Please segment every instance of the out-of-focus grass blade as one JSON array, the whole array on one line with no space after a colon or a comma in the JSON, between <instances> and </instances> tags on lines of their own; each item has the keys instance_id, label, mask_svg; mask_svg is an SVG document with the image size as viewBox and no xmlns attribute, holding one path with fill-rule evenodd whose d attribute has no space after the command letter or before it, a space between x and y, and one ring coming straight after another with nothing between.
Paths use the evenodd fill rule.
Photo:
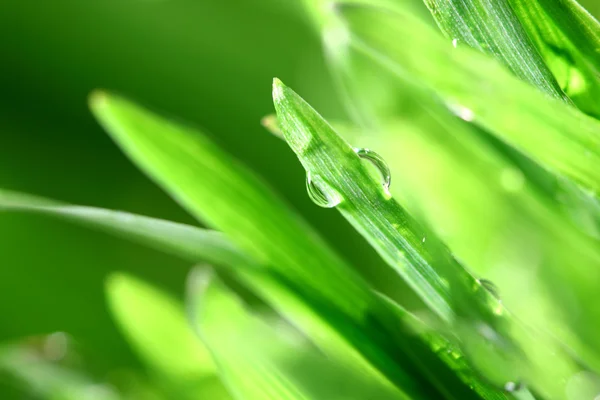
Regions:
<instances>
[{"instance_id":1,"label":"out-of-focus grass blade","mask_svg":"<svg viewBox=\"0 0 600 400\"><path fill-rule=\"evenodd\" d=\"M301 218L291 211L263 182L226 154L197 130L175 124L121 98L104 94L96 94L92 99L92 109L115 140L136 163L194 215L225 233L279 282L283 282L287 290L296 294L388 379L413 398L442 397L461 399L478 398L446 365L433 361L430 365L422 363L422 358L428 356L407 347L403 333L396 331L398 323L387 307L358 275L331 250ZM303 329L303 320L293 320ZM433 386L431 377L438 379Z\"/></svg>"},{"instance_id":2,"label":"out-of-focus grass blade","mask_svg":"<svg viewBox=\"0 0 600 400\"><path fill-rule=\"evenodd\" d=\"M509 0L519 19L547 64L552 71L562 89L583 111L596 117L600 117L600 110L597 100L600 96L600 81L599 77L600 59L598 51L600 47L600 24L584 9L575 0Z\"/></svg>"},{"instance_id":3,"label":"out-of-focus grass blade","mask_svg":"<svg viewBox=\"0 0 600 400\"><path fill-rule=\"evenodd\" d=\"M118 400L123 399L115 389L108 385L97 383L85 375L59 365L54 364L42 358L29 349L19 345L5 345L0 348L0 373L5 372L12 376L19 382L23 384L24 392L46 399L75 400L87 399L108 400Z\"/></svg>"},{"instance_id":4,"label":"out-of-focus grass blade","mask_svg":"<svg viewBox=\"0 0 600 400\"><path fill-rule=\"evenodd\" d=\"M145 110L122 98L97 92L92 98L92 110L116 142L144 171L194 215L208 224L222 231L260 264L280 269L292 280L302 282L305 287L319 292L336 306L351 315L360 316L369 305L357 276L348 272L340 258L331 251L308 225L285 205L264 182L226 154L197 130L172 123ZM315 265L309 272L303 264ZM327 287L321 282L328 282Z\"/></svg>"},{"instance_id":5,"label":"out-of-focus grass blade","mask_svg":"<svg viewBox=\"0 0 600 400\"><path fill-rule=\"evenodd\" d=\"M410 15L371 7L339 4L337 11L349 31L349 37L346 43L367 54L375 61L392 71L402 80L416 80L440 96L462 118L484 126L504 141L508 142L549 169L569 178L597 194L600 190L600 180L597 173L600 167L600 123L570 106L549 98L518 79L492 60L466 47L453 48L428 27ZM411 40L397 40L404 37L411 37Z\"/></svg>"},{"instance_id":6,"label":"out-of-focus grass blade","mask_svg":"<svg viewBox=\"0 0 600 400\"><path fill-rule=\"evenodd\" d=\"M124 334L143 360L153 369L165 376L178 381L198 381L214 374L215 367L208 352L196 339L186 320L183 305L163 292L140 280L122 273L110 275L106 283L106 296L112 314Z\"/></svg>"},{"instance_id":7,"label":"out-of-focus grass blade","mask_svg":"<svg viewBox=\"0 0 600 400\"><path fill-rule=\"evenodd\" d=\"M91 207L71 205L52 200L17 192L0 189L0 212L24 212L41 214L59 218L106 232L121 237L138 242L149 247L196 262L204 261L217 265L235 266L240 265L251 265L250 261L221 233L191 226L153 218L123 212Z\"/></svg>"},{"instance_id":8,"label":"out-of-focus grass blade","mask_svg":"<svg viewBox=\"0 0 600 400\"><path fill-rule=\"evenodd\" d=\"M388 384L384 385L367 374L358 373L352 366L345 366L325 356L283 321L275 318L264 321L250 314L239 298L218 281L204 276L202 280L195 276L190 284L190 307L195 325L201 338L214 357L222 378L237 400L263 400L372 399L391 400L410 399Z\"/></svg>"},{"instance_id":9,"label":"out-of-focus grass blade","mask_svg":"<svg viewBox=\"0 0 600 400\"><path fill-rule=\"evenodd\" d=\"M390 191L410 213L429 223L451 247L452 251L482 278L490 279L499 285L503 302L523 320L555 334L589 364L600 370L598 336L590 326L600 319L600 308L593 306L600 261L597 242L600 224L597 199L567 180L549 173L527 158L498 141L477 126L457 117L469 120L473 116L468 108L458 108L451 111L422 85L418 85L405 75L400 77L359 50L334 40L325 40L327 55L351 116L359 125L360 129L345 124L337 125L341 134L354 145L378 151L387 160L395 180ZM342 30L338 37L350 39ZM378 30L380 25L373 25L371 29Z\"/></svg>"},{"instance_id":10,"label":"out-of-focus grass blade","mask_svg":"<svg viewBox=\"0 0 600 400\"><path fill-rule=\"evenodd\" d=\"M337 208L365 237L379 252L415 289L433 309L463 335L459 334L467 352L472 345L477 349L472 356L485 364L495 360L493 367L485 366L487 377L495 382L522 374L542 393L554 396L564 392L563 384L553 379L568 376L577 366L547 338L538 335L534 341L492 295L459 264L433 234L427 232L409 217L395 201L385 194L384 188L374 182L355 151L335 133L321 117L293 91L276 80L274 84L274 99L281 128L288 143L325 197L336 200ZM536 356L531 365L521 356L521 352ZM537 362L552 360L557 363L549 369ZM512 339L520 343L520 348L513 347ZM517 363L522 367L521 371L514 370ZM513 357L519 361L510 361Z\"/></svg>"},{"instance_id":11,"label":"out-of-focus grass blade","mask_svg":"<svg viewBox=\"0 0 600 400\"><path fill-rule=\"evenodd\" d=\"M491 54L515 73L520 78L539 88L545 93L555 98L568 101L550 70L540 55L515 14L508 0L498 0L491 2L484 0L424 0L441 29L445 32L448 38L448 46L452 42L455 47L464 43L483 52Z\"/></svg>"}]
</instances>

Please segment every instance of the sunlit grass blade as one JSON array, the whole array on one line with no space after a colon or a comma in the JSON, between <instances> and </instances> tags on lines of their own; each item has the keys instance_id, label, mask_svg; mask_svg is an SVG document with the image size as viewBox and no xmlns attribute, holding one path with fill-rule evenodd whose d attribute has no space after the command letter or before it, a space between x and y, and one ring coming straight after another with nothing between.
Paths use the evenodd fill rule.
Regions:
<instances>
[{"instance_id":1,"label":"sunlit grass blade","mask_svg":"<svg viewBox=\"0 0 600 400\"><path fill-rule=\"evenodd\" d=\"M213 375L217 371L209 353L196 339L186 319L183 304L157 288L129 275L119 273L110 276L106 282L106 297L112 314L128 341L150 368L159 374L179 383L199 381Z\"/></svg>"},{"instance_id":2,"label":"sunlit grass blade","mask_svg":"<svg viewBox=\"0 0 600 400\"><path fill-rule=\"evenodd\" d=\"M381 10L376 7L340 5L336 8L351 34L347 44L363 52L398 76L402 80L415 80L439 96L464 119L480 124L504 141L512 145L537 161L547 168L570 178L585 188L597 194L600 190L600 180L597 175L600 165L600 123L570 106L551 99L517 79L513 75L493 61L469 48L454 48L450 46L426 25L408 14ZM396 38L413 37L411 41L400 41Z\"/></svg>"},{"instance_id":3,"label":"sunlit grass blade","mask_svg":"<svg viewBox=\"0 0 600 400\"><path fill-rule=\"evenodd\" d=\"M510 5L510 0L497 0L493 2L482 0L424 0L434 18L448 38L447 46L452 42L455 47L466 44L485 53L491 54L510 69L521 79L537 87L549 96L569 102L562 91L555 78L530 39Z\"/></svg>"},{"instance_id":4,"label":"sunlit grass blade","mask_svg":"<svg viewBox=\"0 0 600 400\"><path fill-rule=\"evenodd\" d=\"M597 49L600 45L600 24L574 0L509 0L520 21L564 91L583 111L596 117L600 117L600 110L597 100L600 95L600 80L599 76L600 60Z\"/></svg>"},{"instance_id":5,"label":"sunlit grass blade","mask_svg":"<svg viewBox=\"0 0 600 400\"><path fill-rule=\"evenodd\" d=\"M238 297L217 280L206 275L192 275L189 296L191 316L200 336L215 358L222 378L237 400L280 400L354 399L359 400L370 398L385 400L410 399L385 381L371 379L372 375L360 373L350 365L344 365L322 354L298 332L277 317L271 317L267 320L251 313Z\"/></svg>"},{"instance_id":6,"label":"sunlit grass blade","mask_svg":"<svg viewBox=\"0 0 600 400\"><path fill-rule=\"evenodd\" d=\"M98 208L72 205L36 196L0 189L0 212L15 212L34 213L58 218L103 231L194 262L204 261L217 265L235 266L240 265L251 265L249 259L221 233L191 226L129 213Z\"/></svg>"},{"instance_id":7,"label":"sunlit grass blade","mask_svg":"<svg viewBox=\"0 0 600 400\"><path fill-rule=\"evenodd\" d=\"M92 109L115 140L139 166L195 216L222 231L289 291L296 294L390 381L412 397L434 396L463 399L478 397L443 364L433 360L431 365L417 363L426 355L407 347L403 332L397 332L398 322L387 307L361 278L327 246L325 242L279 199L267 185L207 139L200 131L171 122L119 97L97 93L92 99ZM439 376L433 386L429 376ZM303 321L294 320L302 330Z\"/></svg>"},{"instance_id":8,"label":"sunlit grass blade","mask_svg":"<svg viewBox=\"0 0 600 400\"><path fill-rule=\"evenodd\" d=\"M495 298L454 259L445 246L418 224L392 199L385 193L385 189L369 175L356 152L332 130L320 116L294 92L276 80L274 84L274 99L281 128L288 143L325 197L338 199L337 208L373 246L415 289L438 315L456 329L467 352L472 345L478 349L472 357L485 364L495 359L494 367L485 367L487 377L497 383L503 379L525 375L539 392L557 394L563 391L561 383L547 379L551 375L562 377L577 368L566 354L560 352L548 337L538 336L534 339L503 307ZM521 353L536 356L531 365L521 357ZM554 362L551 374L546 366L537 362L550 360ZM493 339L487 334L488 330L494 331ZM521 347L513 347L515 339Z\"/></svg>"}]
</instances>

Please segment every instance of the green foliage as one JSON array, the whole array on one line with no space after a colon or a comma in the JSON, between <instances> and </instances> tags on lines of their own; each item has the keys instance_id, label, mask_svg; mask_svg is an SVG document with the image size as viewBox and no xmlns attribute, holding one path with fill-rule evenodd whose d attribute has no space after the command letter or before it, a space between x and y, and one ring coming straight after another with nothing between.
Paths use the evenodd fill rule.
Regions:
<instances>
[{"instance_id":1,"label":"green foliage","mask_svg":"<svg viewBox=\"0 0 600 400\"><path fill-rule=\"evenodd\" d=\"M183 302L158 284L123 271L105 278L105 303L116 327L140 362L131 372L102 374L78 358L94 356L70 348L53 357L51 334L12 341L0 347L0 374L39 398L162 399L364 399L401 400L594 399L600 394L600 305L596 302L600 277L600 178L600 124L598 116L600 24L574 0L511 0L341 1L307 0L302 3L321 41L333 80L351 120L335 118L330 123L294 91L275 78L272 91L275 113L262 122L293 151L278 147L277 158L258 148L270 170L293 152L305 171L307 195L317 206L337 209L350 226L337 219L340 231L354 229L374 254L361 266L351 245L317 232L299 209L296 195L285 193L287 199L231 152L227 140L165 117L109 91L94 91L90 98L91 112L125 155L162 190L208 229L127 212L71 204L0 189L0 213L41 215L87 227L175 257L196 267L189 274ZM292 170L280 171L292 186L304 186ZM231 104L220 116L234 117L236 96L226 95ZM220 95L235 87L225 78L217 84Z\"/></svg>"}]
</instances>

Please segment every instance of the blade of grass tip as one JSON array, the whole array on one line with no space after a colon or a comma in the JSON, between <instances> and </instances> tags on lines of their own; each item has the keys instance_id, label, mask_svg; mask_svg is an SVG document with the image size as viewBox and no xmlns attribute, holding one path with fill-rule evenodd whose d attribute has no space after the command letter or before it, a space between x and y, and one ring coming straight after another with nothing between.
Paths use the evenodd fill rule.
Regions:
<instances>
[{"instance_id":1,"label":"blade of grass tip","mask_svg":"<svg viewBox=\"0 0 600 400\"><path fill-rule=\"evenodd\" d=\"M600 191L600 181L597 175L600 165L600 123L570 106L549 98L516 78L497 63L466 47L452 48L428 27L407 13L385 12L378 8L340 5L336 6L337 14L345 23L350 35L349 43L357 50L369 56L374 61L397 75L400 80L416 80L441 98L463 119L479 124L498 137L557 174L567 177L597 195ZM411 41L397 41L403 37L412 37Z\"/></svg>"},{"instance_id":2,"label":"blade of grass tip","mask_svg":"<svg viewBox=\"0 0 600 400\"><path fill-rule=\"evenodd\" d=\"M221 230L288 289L300 297L366 359L392 382L406 393L417 398L436 396L458 399L476 398L473 392L461 382L443 364L415 365L421 354L408 347L401 332L397 332L397 321L362 279L295 213L262 181L205 137L200 131L173 123L121 98L103 93L94 95L91 102L92 110L113 138L138 166L143 170L195 216Z\"/></svg>"},{"instance_id":3,"label":"blade of grass tip","mask_svg":"<svg viewBox=\"0 0 600 400\"><path fill-rule=\"evenodd\" d=\"M600 117L600 109L596 100L600 95L600 80L599 76L600 58L596 49L600 46L600 24L576 2L571 0L563 1L531 0L509 0L512 6L525 29L556 78L564 92L570 97L581 110L596 117Z\"/></svg>"},{"instance_id":4,"label":"blade of grass tip","mask_svg":"<svg viewBox=\"0 0 600 400\"><path fill-rule=\"evenodd\" d=\"M0 212L20 212L40 214L62 219L140 243L147 246L194 262L205 261L218 265L233 266L243 265L248 266L252 265L251 261L221 233L203 229L192 226L123 212L91 207L71 205L41 197L0 189Z\"/></svg>"},{"instance_id":5,"label":"blade of grass tip","mask_svg":"<svg viewBox=\"0 0 600 400\"><path fill-rule=\"evenodd\" d=\"M208 276L202 270L202 275L193 274L190 278L188 296L192 322L202 340L211 351L218 365L221 376L237 399L249 400L278 399L294 400L299 399L311 400L335 398L356 399L374 398L385 400L410 399L389 384L384 384L354 369L352 365L345 365L334 358L326 357L290 326L276 318L262 319L252 314L236 295L216 279Z\"/></svg>"},{"instance_id":6,"label":"blade of grass tip","mask_svg":"<svg viewBox=\"0 0 600 400\"><path fill-rule=\"evenodd\" d=\"M491 2L484 0L424 0L432 15L442 30L452 42L454 46L464 43L482 52L493 55L497 59L508 67L515 75L536 87L551 97L570 103L568 97L564 94L552 73L540 55L521 24L510 5L509 0L498 0Z\"/></svg>"},{"instance_id":7,"label":"blade of grass tip","mask_svg":"<svg viewBox=\"0 0 600 400\"><path fill-rule=\"evenodd\" d=\"M564 393L562 384L553 380L557 377L561 379L573 369L572 363L548 339L536 336L537 344L525 328L517 323L497 299L463 268L436 237L419 226L385 191L387 179L383 186L374 182L359 157L365 152L357 152L341 139L315 111L294 92L275 79L273 94L277 115L286 140L318 187L323 197L338 199L334 204L342 214L373 246L391 266L408 281L438 315L458 331L466 349L475 348L469 357L491 380L502 385L523 374L543 393ZM561 366L552 370L558 375L548 379L548 370L540 374L539 365L529 365L523 352L530 354L540 351L545 359L554 359Z\"/></svg>"},{"instance_id":8,"label":"blade of grass tip","mask_svg":"<svg viewBox=\"0 0 600 400\"><path fill-rule=\"evenodd\" d=\"M170 380L180 383L199 381L215 374L216 368L207 350L196 339L186 320L183 304L152 285L132 276L122 273L115 273L106 280L105 293L111 313L129 342L149 367Z\"/></svg>"}]
</instances>

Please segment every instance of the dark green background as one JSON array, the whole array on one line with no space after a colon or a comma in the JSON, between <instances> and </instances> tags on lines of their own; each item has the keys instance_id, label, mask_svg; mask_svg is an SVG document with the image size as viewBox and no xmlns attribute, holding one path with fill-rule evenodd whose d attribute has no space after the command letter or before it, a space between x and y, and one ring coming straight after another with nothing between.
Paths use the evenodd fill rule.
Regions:
<instances>
[{"instance_id":1,"label":"dark green background","mask_svg":"<svg viewBox=\"0 0 600 400\"><path fill-rule=\"evenodd\" d=\"M0 4L0 187L33 193L74 203L119 209L193 224L193 220L134 167L96 124L87 107L87 95L96 87L120 92L167 114L205 128L217 142L260 173L340 249L365 274L383 280L381 262L336 213L314 207L305 195L303 171L287 147L264 131L258 121L273 110L269 91L275 75L299 92L320 111L331 118L343 116L321 54L319 39L303 14L299 0L209 0L193 1L145 0L77 1L55 0L50 1L5 1ZM60 330L72 333L99 372L136 362L108 315L103 295L103 278L112 270L132 271L180 295L189 264L107 236L46 218L0 214L0 340ZM600 4L585 1L592 11L600 13Z\"/></svg>"}]
</instances>

